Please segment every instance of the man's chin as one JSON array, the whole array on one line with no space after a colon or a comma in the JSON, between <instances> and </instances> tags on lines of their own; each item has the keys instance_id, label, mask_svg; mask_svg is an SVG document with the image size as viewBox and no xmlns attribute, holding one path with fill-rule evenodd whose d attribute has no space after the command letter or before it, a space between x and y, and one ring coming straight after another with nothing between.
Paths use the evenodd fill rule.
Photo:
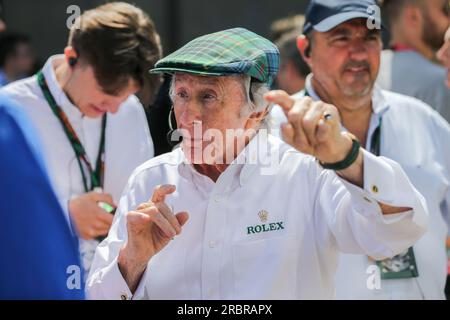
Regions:
<instances>
[{"instance_id":1,"label":"man's chin","mask_svg":"<svg viewBox=\"0 0 450 320\"><path fill-rule=\"evenodd\" d=\"M374 86L366 85L368 86L363 86L357 85L359 86L347 86L343 88L342 88L341 92L345 93L343 94L350 97L362 97L366 96L370 94L373 87Z\"/></svg>"}]
</instances>

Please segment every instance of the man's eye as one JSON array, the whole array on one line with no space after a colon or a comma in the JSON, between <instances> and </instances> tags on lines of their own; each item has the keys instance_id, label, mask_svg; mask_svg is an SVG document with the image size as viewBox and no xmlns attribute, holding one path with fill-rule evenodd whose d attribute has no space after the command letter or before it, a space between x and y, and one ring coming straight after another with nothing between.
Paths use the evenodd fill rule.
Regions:
<instances>
[{"instance_id":1,"label":"man's eye","mask_svg":"<svg viewBox=\"0 0 450 320\"><path fill-rule=\"evenodd\" d=\"M180 92L175 95L179 98L185 99L189 97L188 96L186 92Z\"/></svg>"},{"instance_id":2,"label":"man's eye","mask_svg":"<svg viewBox=\"0 0 450 320\"><path fill-rule=\"evenodd\" d=\"M337 37L332 40L334 42L344 42L348 40L348 37L344 36L339 36L341 37Z\"/></svg>"},{"instance_id":3,"label":"man's eye","mask_svg":"<svg viewBox=\"0 0 450 320\"><path fill-rule=\"evenodd\" d=\"M372 34L367 36L367 40L372 41L377 41L379 38L379 36L375 34Z\"/></svg>"},{"instance_id":4,"label":"man's eye","mask_svg":"<svg viewBox=\"0 0 450 320\"><path fill-rule=\"evenodd\" d=\"M216 100L216 97L214 95L210 94L204 94L203 96L203 100L210 101Z\"/></svg>"}]
</instances>

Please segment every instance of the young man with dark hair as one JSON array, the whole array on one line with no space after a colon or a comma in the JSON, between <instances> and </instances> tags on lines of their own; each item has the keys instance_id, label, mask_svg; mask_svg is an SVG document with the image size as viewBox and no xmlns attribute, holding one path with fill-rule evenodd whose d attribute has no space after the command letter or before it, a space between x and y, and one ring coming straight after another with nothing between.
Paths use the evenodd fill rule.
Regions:
<instances>
[{"instance_id":1,"label":"young man with dark hair","mask_svg":"<svg viewBox=\"0 0 450 320\"><path fill-rule=\"evenodd\" d=\"M71 222L81 238L80 247L84 266L87 272L99 238L107 235L113 219L112 211L132 170L141 163L153 157L153 146L143 107L134 95L145 81L151 81L156 91L160 79L154 76L148 80L148 71L161 56L160 40L153 23L143 11L133 5L119 2L106 4L85 12L71 29L68 45L63 54L51 57L36 76L12 84L2 89L6 95L19 102L37 127L43 146L50 173L57 195Z\"/></svg>"}]
</instances>

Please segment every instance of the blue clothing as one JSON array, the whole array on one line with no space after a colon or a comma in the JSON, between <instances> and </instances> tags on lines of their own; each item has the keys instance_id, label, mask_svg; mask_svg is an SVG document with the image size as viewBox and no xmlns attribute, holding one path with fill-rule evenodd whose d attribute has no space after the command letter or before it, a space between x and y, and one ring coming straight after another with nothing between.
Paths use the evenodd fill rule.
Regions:
<instances>
[{"instance_id":1,"label":"blue clothing","mask_svg":"<svg viewBox=\"0 0 450 320\"><path fill-rule=\"evenodd\" d=\"M0 70L0 87L7 86L5 85L9 84L9 80L7 79L6 75L3 70Z\"/></svg>"},{"instance_id":2,"label":"blue clothing","mask_svg":"<svg viewBox=\"0 0 450 320\"><path fill-rule=\"evenodd\" d=\"M38 153L39 147L33 128L17 106L0 94L0 299L84 299L84 291L76 240L72 234L45 172L44 163Z\"/></svg>"}]
</instances>

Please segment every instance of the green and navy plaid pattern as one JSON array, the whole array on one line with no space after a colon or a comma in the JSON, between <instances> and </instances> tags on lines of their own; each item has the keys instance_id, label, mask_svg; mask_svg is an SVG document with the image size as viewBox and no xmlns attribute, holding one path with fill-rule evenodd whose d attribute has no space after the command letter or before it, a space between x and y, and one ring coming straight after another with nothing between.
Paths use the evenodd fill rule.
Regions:
<instances>
[{"instance_id":1,"label":"green and navy plaid pattern","mask_svg":"<svg viewBox=\"0 0 450 320\"><path fill-rule=\"evenodd\" d=\"M168 73L183 72L211 76L225 76L235 74L245 74L250 76L261 82L271 85L279 69L279 52L276 46L268 40L258 35L243 28L234 28L202 36L193 40L178 50L159 61L150 72L153 73Z\"/></svg>"}]
</instances>

